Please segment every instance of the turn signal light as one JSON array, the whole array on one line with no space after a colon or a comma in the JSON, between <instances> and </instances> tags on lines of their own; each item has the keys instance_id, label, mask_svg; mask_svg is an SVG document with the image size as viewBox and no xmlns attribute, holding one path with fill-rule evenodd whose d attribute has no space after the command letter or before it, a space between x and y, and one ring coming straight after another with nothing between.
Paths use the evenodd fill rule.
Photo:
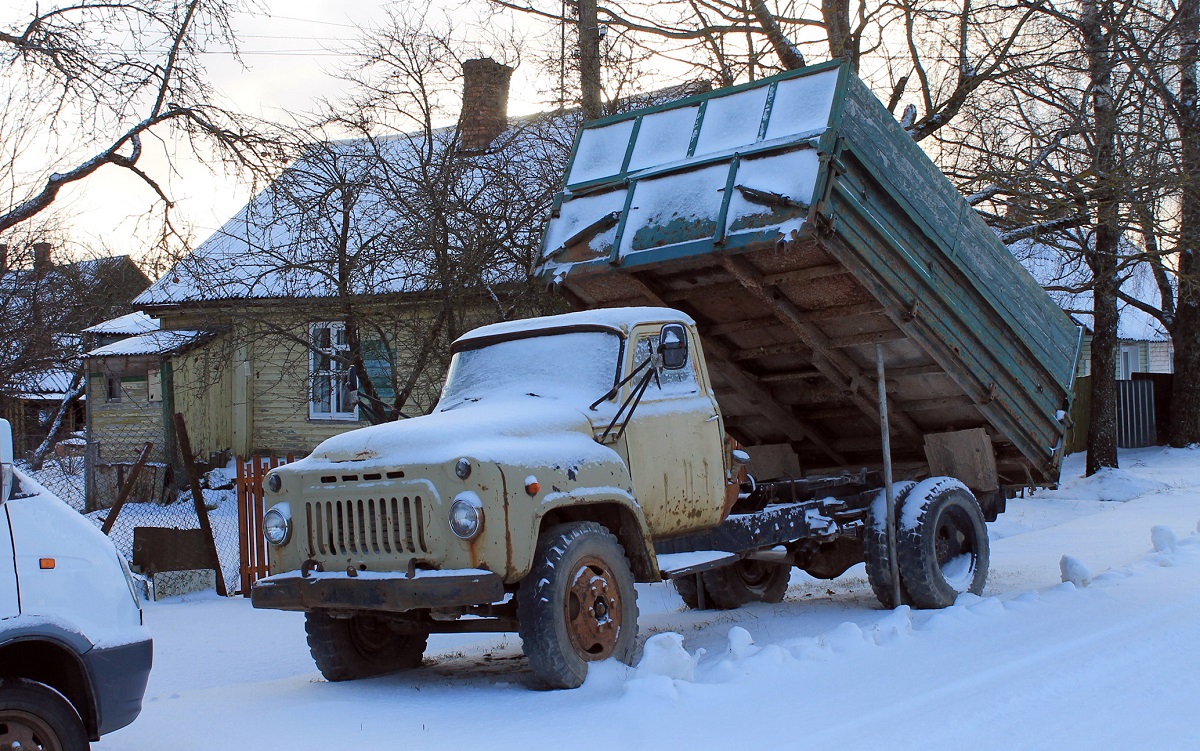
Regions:
<instances>
[{"instance_id":1,"label":"turn signal light","mask_svg":"<svg viewBox=\"0 0 1200 751\"><path fill-rule=\"evenodd\" d=\"M533 478L529 478L525 485L526 492L531 496L535 496L540 490L540 485L537 480Z\"/></svg>"},{"instance_id":2,"label":"turn signal light","mask_svg":"<svg viewBox=\"0 0 1200 751\"><path fill-rule=\"evenodd\" d=\"M39 561L39 565L40 569L45 570L55 569L56 565L56 560L53 558L41 558Z\"/></svg>"}]
</instances>

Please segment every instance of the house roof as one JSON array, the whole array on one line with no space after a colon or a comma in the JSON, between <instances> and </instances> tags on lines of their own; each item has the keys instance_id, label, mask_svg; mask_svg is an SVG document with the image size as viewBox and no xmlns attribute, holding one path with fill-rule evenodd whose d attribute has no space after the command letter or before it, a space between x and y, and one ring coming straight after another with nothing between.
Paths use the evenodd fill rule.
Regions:
<instances>
[{"instance_id":1,"label":"house roof","mask_svg":"<svg viewBox=\"0 0 1200 751\"><path fill-rule=\"evenodd\" d=\"M97 358L119 356L157 355L162 356L176 354L191 346L212 336L212 332L192 330L161 330L138 335L92 350L84 356L88 358Z\"/></svg>"},{"instance_id":2,"label":"house roof","mask_svg":"<svg viewBox=\"0 0 1200 751\"><path fill-rule=\"evenodd\" d=\"M1082 259L1051 245L1030 240L1024 240L1009 246L1017 258L1043 287L1083 287L1091 280L1091 273ZM1139 308L1122 301L1118 303L1118 338L1127 341L1169 341L1170 337L1159 320ZM1092 313L1093 301L1091 289L1074 292L1051 289L1048 293L1060 307L1069 312L1075 320L1090 331L1093 325ZM1138 264L1124 281L1120 290L1125 294L1154 307L1158 306L1158 291L1145 264Z\"/></svg>"},{"instance_id":3,"label":"house roof","mask_svg":"<svg viewBox=\"0 0 1200 751\"><path fill-rule=\"evenodd\" d=\"M101 335L123 335L130 336L159 330L161 322L139 311L108 320L84 329L82 333Z\"/></svg>"},{"instance_id":4,"label":"house roof","mask_svg":"<svg viewBox=\"0 0 1200 751\"><path fill-rule=\"evenodd\" d=\"M441 287L432 252L422 250L424 235L437 230L448 234L451 248L473 243L502 241L510 233L533 235L530 245L536 249L546 209L565 168L571 142L582 117L574 109L512 119L487 153L454 153L455 128L382 137L318 143L195 250L133 301L143 309L228 300L313 298L419 292ZM342 194L333 187L348 184L358 187L350 212L351 242L360 249L372 243L395 252L355 253L355 266L347 272L339 268L337 254L329 250L316 214L337 204ZM430 155L444 158L436 166L451 165L458 182L453 197L430 196L419 183L423 170L429 173ZM479 268L474 276L492 284L526 279L529 265L502 257ZM436 220L447 213L437 200L460 204L462 216L488 215L495 225L479 229L464 221L457 228ZM694 93L692 87L676 87L629 101L627 106L641 106ZM533 184L546 184L545 207L515 206ZM508 204L506 211L487 212L486 207ZM410 233L414 242L406 243L403 234ZM370 179L386 171L385 180ZM412 183L398 184L412 174Z\"/></svg>"},{"instance_id":5,"label":"house roof","mask_svg":"<svg viewBox=\"0 0 1200 751\"><path fill-rule=\"evenodd\" d=\"M21 380L17 387L16 398L28 400L49 400L60 401L70 389L75 372L70 370L56 369L50 369L22 374Z\"/></svg>"}]
</instances>

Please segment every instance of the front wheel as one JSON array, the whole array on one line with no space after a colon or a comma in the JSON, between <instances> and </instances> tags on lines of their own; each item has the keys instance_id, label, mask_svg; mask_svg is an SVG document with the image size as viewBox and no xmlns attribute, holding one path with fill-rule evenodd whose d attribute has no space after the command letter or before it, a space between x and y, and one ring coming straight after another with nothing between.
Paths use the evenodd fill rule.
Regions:
<instances>
[{"instance_id":1,"label":"front wheel","mask_svg":"<svg viewBox=\"0 0 1200 751\"><path fill-rule=\"evenodd\" d=\"M322 611L306 612L305 626L310 651L319 670L326 679L334 682L380 675L417 667L421 664L428 637L428 633L405 633L393 626L393 621L381 616L362 614L346 618L335 618Z\"/></svg>"},{"instance_id":2,"label":"front wheel","mask_svg":"<svg viewBox=\"0 0 1200 751\"><path fill-rule=\"evenodd\" d=\"M0 680L0 749L41 749L45 751L86 751L89 745L82 720L72 705L57 692L41 683L18 678Z\"/></svg>"},{"instance_id":3,"label":"front wheel","mask_svg":"<svg viewBox=\"0 0 1200 751\"><path fill-rule=\"evenodd\" d=\"M952 605L959 594L969 592L981 596L986 582L989 563L989 541L982 511L975 497L959 482L951 478L934 478L914 487L905 500L897 534L897 556L902 582L914 605L920 608L940 608Z\"/></svg>"},{"instance_id":4,"label":"front wheel","mask_svg":"<svg viewBox=\"0 0 1200 751\"><path fill-rule=\"evenodd\" d=\"M621 545L607 529L594 522L576 522L556 526L546 531L539 540L533 567L521 583L517 594L519 631L532 670L543 683L552 688L574 688L582 684L587 675L588 663L613 657L625 663L632 661L636 645L638 611L633 576Z\"/></svg>"}]
</instances>

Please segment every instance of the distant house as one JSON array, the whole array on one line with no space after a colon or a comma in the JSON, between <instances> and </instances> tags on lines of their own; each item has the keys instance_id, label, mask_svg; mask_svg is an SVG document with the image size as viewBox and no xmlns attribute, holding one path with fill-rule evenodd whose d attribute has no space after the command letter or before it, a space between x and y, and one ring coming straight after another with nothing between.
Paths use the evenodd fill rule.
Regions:
<instances>
[{"instance_id":1,"label":"distant house","mask_svg":"<svg viewBox=\"0 0 1200 751\"><path fill-rule=\"evenodd\" d=\"M55 264L51 246L45 242L32 245L28 266L13 268L9 264L17 259L8 245L0 245L0 413L13 423L16 455L25 456L43 442L64 398L70 396L59 432L59 437L76 430L83 425L83 407L76 399L82 396L75 373L84 346L81 330L115 314L129 310L130 300L149 286L150 280L126 255Z\"/></svg>"}]
</instances>

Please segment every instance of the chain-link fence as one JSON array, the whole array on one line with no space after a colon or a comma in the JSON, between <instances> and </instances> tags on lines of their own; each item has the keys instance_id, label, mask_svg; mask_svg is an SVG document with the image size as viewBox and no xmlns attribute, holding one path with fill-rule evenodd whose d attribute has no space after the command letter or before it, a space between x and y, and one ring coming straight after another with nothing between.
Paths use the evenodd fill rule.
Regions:
<instances>
[{"instance_id":1,"label":"chain-link fence","mask_svg":"<svg viewBox=\"0 0 1200 751\"><path fill-rule=\"evenodd\" d=\"M107 532L117 549L136 571L152 578L160 574L212 568L212 544L203 533L185 462L181 459L174 423L165 421L159 410L125 414L94 414L86 430L60 439L37 470L26 459L21 469ZM201 487L201 501L209 521L226 588L232 594L241 580L237 497L234 485L235 469L232 462L217 462L218 466L205 463L195 464Z\"/></svg>"}]
</instances>

